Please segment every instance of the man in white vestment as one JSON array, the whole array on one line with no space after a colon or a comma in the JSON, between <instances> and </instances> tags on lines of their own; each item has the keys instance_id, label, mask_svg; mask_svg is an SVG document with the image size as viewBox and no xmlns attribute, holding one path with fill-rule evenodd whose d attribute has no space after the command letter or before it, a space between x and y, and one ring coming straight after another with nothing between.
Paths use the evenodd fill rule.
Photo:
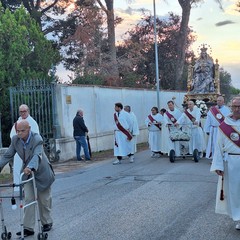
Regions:
<instances>
[{"instance_id":1,"label":"man in white vestment","mask_svg":"<svg viewBox=\"0 0 240 240\"><path fill-rule=\"evenodd\" d=\"M175 107L174 102L171 100L167 102L168 108L164 115L165 124L169 130L167 131L166 134L165 139L167 139L166 143L168 148L168 154L172 149L176 151L175 152L176 156L180 156L180 141L177 141L173 142L170 138L170 136L169 131L171 131L171 128L176 128L174 125L179 118L181 117L182 113L181 111L176 108Z\"/></svg>"},{"instance_id":2,"label":"man in white vestment","mask_svg":"<svg viewBox=\"0 0 240 240\"><path fill-rule=\"evenodd\" d=\"M219 175L219 177L216 198L216 207L215 209L216 213L225 214L227 215L235 221L240 221L240 155L240 97L236 97L232 99L231 106L232 112L233 113L226 117L224 121L220 124L219 129L217 135L217 141L215 147L215 151L213 156L213 160L210 171L215 172ZM236 226L236 230L240 230L240 222Z\"/></svg>"},{"instance_id":3,"label":"man in white vestment","mask_svg":"<svg viewBox=\"0 0 240 240\"><path fill-rule=\"evenodd\" d=\"M16 127L19 121L20 122L22 120L27 120L31 128L31 131L39 134L39 128L37 122L31 117L29 112L29 108L26 104L22 104L19 108L19 114L20 116L13 126L10 133L10 138L12 138L15 134L16 136ZM20 174L22 166L22 160L17 153L16 153L14 157L13 166L13 181L15 184L19 184L20 180ZM14 188L15 191L19 191L19 188L17 187Z\"/></svg>"},{"instance_id":4,"label":"man in white vestment","mask_svg":"<svg viewBox=\"0 0 240 240\"><path fill-rule=\"evenodd\" d=\"M181 116L177 121L174 126L183 125L184 125L189 128L190 134L191 135L189 143L189 154L193 154L193 150L197 149L199 153L199 157L201 157L203 152L205 149L205 145L204 134L202 129L200 126L200 122L201 114L200 109L196 106L195 106L193 101L188 101L188 109L183 112Z\"/></svg>"},{"instance_id":5,"label":"man in white vestment","mask_svg":"<svg viewBox=\"0 0 240 240\"><path fill-rule=\"evenodd\" d=\"M161 149L161 126L164 122L164 120L163 116L159 113L158 114L158 109L157 107L153 107L151 110L151 114L146 118L145 123L148 128L149 134L149 140L148 138L150 148L152 152L151 157L160 157Z\"/></svg>"},{"instance_id":6,"label":"man in white vestment","mask_svg":"<svg viewBox=\"0 0 240 240\"><path fill-rule=\"evenodd\" d=\"M221 96L220 95L217 99L217 105L210 108L207 114L207 117L204 126L204 130L208 136L208 139L206 151L206 158L212 159L212 158L214 154L214 150L217 138L218 127L223 120L224 122L224 118L230 114L231 113L230 109L226 106L224 104L224 98Z\"/></svg>"},{"instance_id":7,"label":"man in white vestment","mask_svg":"<svg viewBox=\"0 0 240 240\"><path fill-rule=\"evenodd\" d=\"M132 119L129 113L123 110L123 105L120 103L115 103L115 107L114 120L115 121L114 128L114 155L118 158L113 162L113 166L121 163L122 157L124 157L130 155L132 150L132 141L131 143L132 138L132 134L131 134L133 126L132 121Z\"/></svg>"},{"instance_id":8,"label":"man in white vestment","mask_svg":"<svg viewBox=\"0 0 240 240\"><path fill-rule=\"evenodd\" d=\"M131 135L132 133L132 138L131 142L132 144L131 151L129 155L130 163L133 163L134 161L134 155L137 151L137 135L139 135L139 128L137 119L135 114L131 111L131 107L128 105L127 104L124 108L124 110L130 114L132 121L132 130Z\"/></svg>"},{"instance_id":9,"label":"man in white vestment","mask_svg":"<svg viewBox=\"0 0 240 240\"><path fill-rule=\"evenodd\" d=\"M168 143L167 141L163 141L161 140L161 142L160 149L161 149L160 153L161 155L169 153L168 152ZM168 128L166 124L164 122L161 126L161 139L162 139L166 139L166 137L168 134ZM163 107L161 110L160 108L160 113L163 117L164 120L164 115L166 111L165 107L164 109Z\"/></svg>"}]
</instances>

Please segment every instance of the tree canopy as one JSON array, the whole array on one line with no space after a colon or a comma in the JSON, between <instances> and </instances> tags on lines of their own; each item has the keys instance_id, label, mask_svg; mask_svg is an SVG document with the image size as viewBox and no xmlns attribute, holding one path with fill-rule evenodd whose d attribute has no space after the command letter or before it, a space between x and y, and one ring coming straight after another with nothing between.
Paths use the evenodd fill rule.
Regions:
<instances>
[{"instance_id":1,"label":"tree canopy","mask_svg":"<svg viewBox=\"0 0 240 240\"><path fill-rule=\"evenodd\" d=\"M155 74L155 63L154 46L155 40L154 35L153 16L146 16L142 21L137 24L134 28L126 33L127 37L125 41L117 47L118 49L118 59L120 71L123 80L127 77L126 73L131 72L137 76L137 82L139 86L146 87L153 87L156 85ZM164 20L156 19L159 62L159 69L161 88L166 89L177 89L174 81L175 68L177 59L177 46L178 38L177 38L180 27L181 17L170 12L168 19ZM189 47L193 42L195 38L190 27L186 30L188 31L185 53L186 51L186 56L185 63L194 56L193 52L188 50ZM184 76L185 88L186 90L186 76Z\"/></svg>"},{"instance_id":2,"label":"tree canopy","mask_svg":"<svg viewBox=\"0 0 240 240\"><path fill-rule=\"evenodd\" d=\"M9 124L11 124L10 118L9 97L9 92L8 88L11 86L15 86L20 80L25 79L47 78L50 68L61 60L58 50L53 48L52 42L51 42L45 38L38 25L25 10L24 8L19 8L13 13L8 9L5 10L0 6L0 66L1 71L0 72L1 99L0 112L2 113L3 123L3 130L9 129ZM2 131L5 133L9 131ZM7 140L10 137L6 137Z\"/></svg>"}]
</instances>

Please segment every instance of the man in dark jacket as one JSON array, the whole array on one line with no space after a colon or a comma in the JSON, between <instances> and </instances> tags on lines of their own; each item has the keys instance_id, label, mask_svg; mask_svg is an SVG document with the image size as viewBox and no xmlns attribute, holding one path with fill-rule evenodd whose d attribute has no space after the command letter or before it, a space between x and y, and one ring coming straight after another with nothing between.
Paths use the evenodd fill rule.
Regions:
<instances>
[{"instance_id":1,"label":"man in dark jacket","mask_svg":"<svg viewBox=\"0 0 240 240\"><path fill-rule=\"evenodd\" d=\"M83 160L81 157L81 147L83 148L85 157L85 160L90 160L90 155L88 150L88 146L86 140L86 136L88 132L88 128L86 126L84 122L83 116L83 112L80 108L80 110L78 110L74 119L73 120L73 135L76 142L76 152L77 160L79 161Z\"/></svg>"}]
</instances>

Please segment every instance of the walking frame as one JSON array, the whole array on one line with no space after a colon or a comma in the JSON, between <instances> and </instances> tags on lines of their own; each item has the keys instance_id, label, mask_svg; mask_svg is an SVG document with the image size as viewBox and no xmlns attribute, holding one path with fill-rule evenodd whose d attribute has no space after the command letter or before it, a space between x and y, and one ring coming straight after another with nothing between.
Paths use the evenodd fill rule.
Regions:
<instances>
[{"instance_id":1,"label":"walking frame","mask_svg":"<svg viewBox=\"0 0 240 240\"><path fill-rule=\"evenodd\" d=\"M3 188L10 188L19 187L20 193L19 191L19 196L16 196L16 198L19 198L20 217L20 221L21 235L19 239L24 240L24 222L23 224L24 218L23 220L24 213L24 209L30 206L35 205L35 209L37 218L38 226L38 232L37 239L39 240L43 240L48 238L48 234L43 232L43 230L41 224L39 209L37 194L37 190L36 185L34 172L32 171L31 175L25 180L24 179L26 176L23 172L20 176L20 183L18 184L0 184L0 189ZM2 228L1 239L3 240L7 240L11 239L12 235L10 231L9 233L5 224L4 217L4 213L3 209L2 200L5 198L11 198L12 207L13 206L15 206L16 202L14 195L10 196L1 196L1 192L0 194L0 208L1 220ZM24 199L24 184L28 183L32 182L33 186L34 196L34 201L31 202L27 204L25 204Z\"/></svg>"}]
</instances>

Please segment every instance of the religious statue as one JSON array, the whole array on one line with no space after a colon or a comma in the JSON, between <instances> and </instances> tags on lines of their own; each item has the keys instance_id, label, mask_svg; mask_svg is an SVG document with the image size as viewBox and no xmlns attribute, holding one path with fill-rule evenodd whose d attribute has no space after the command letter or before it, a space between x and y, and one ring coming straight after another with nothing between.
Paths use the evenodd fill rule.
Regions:
<instances>
[{"instance_id":1,"label":"religious statue","mask_svg":"<svg viewBox=\"0 0 240 240\"><path fill-rule=\"evenodd\" d=\"M214 62L211 56L206 52L209 48L211 52L211 47L206 44L201 44L199 48L200 52L199 56L194 65L189 64L188 68L187 87L187 93L184 97L184 101L183 105L185 106L190 100L195 102L201 108L200 103L204 102L208 106L216 105L217 97L221 95L220 90L220 76L218 59ZM205 114L206 108L205 106L202 113L203 117Z\"/></svg>"},{"instance_id":2,"label":"religious statue","mask_svg":"<svg viewBox=\"0 0 240 240\"><path fill-rule=\"evenodd\" d=\"M208 47L207 49L204 44L201 49L200 57L197 59L195 65L193 66L192 73L192 80L190 88L190 92L193 93L211 93L215 92L214 79L215 70L214 65L213 59L209 56L207 52Z\"/></svg>"}]
</instances>

